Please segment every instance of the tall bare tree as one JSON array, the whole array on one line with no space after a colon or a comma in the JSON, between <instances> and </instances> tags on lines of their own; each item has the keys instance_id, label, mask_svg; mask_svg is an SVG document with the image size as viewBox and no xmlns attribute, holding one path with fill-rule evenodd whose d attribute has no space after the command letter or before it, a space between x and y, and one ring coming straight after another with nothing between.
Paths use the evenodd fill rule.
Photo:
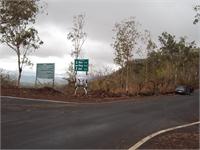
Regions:
<instances>
[{"instance_id":1,"label":"tall bare tree","mask_svg":"<svg viewBox=\"0 0 200 150\"><path fill-rule=\"evenodd\" d=\"M39 38L37 30L30 26L35 23L36 17L36 16L39 12L39 9L42 7L38 5L39 0L0 0L0 43L4 43L8 46L17 54L18 70L18 79L17 84L18 88L20 85L20 81L23 68L26 65L30 65L32 64L28 57L34 50L39 48L39 46L44 43Z\"/></svg>"},{"instance_id":2,"label":"tall bare tree","mask_svg":"<svg viewBox=\"0 0 200 150\"><path fill-rule=\"evenodd\" d=\"M137 43L137 40L139 36L139 33L137 29L137 24L135 20L135 18L131 17L130 18L123 20L119 23L116 23L114 28L113 31L115 32L115 36L113 38L114 40L113 47L115 50L115 56L114 60L116 64L120 65L122 68L124 64L126 67L126 91L128 94L129 90L129 85L128 87L129 81L129 69L130 61L132 60L133 52Z\"/></svg>"},{"instance_id":3,"label":"tall bare tree","mask_svg":"<svg viewBox=\"0 0 200 150\"><path fill-rule=\"evenodd\" d=\"M153 42L150 32L148 30L144 30L144 32L143 30L140 37L141 43L140 41L140 46L137 52L137 53L140 57L144 59L145 65L144 72L145 82L147 82L148 78L148 55L156 48L156 44Z\"/></svg>"},{"instance_id":4,"label":"tall bare tree","mask_svg":"<svg viewBox=\"0 0 200 150\"><path fill-rule=\"evenodd\" d=\"M111 44L115 49L114 56L115 54L114 62L118 65L119 65L121 69L120 78L120 83L122 90L124 85L123 81L124 69L123 69L125 65L125 60L123 58L123 53L122 49L117 46L117 42L115 46L115 44ZM113 31L115 31L114 29Z\"/></svg>"},{"instance_id":5,"label":"tall bare tree","mask_svg":"<svg viewBox=\"0 0 200 150\"><path fill-rule=\"evenodd\" d=\"M72 52L72 56L75 56L75 58L78 58L80 55L81 50L84 43L86 39L87 35L85 31L83 29L85 22L85 16L84 14L80 14L76 16L74 16L73 20L73 24L72 31L68 33L68 34L67 38L72 41L74 48L74 50Z\"/></svg>"}]
</instances>

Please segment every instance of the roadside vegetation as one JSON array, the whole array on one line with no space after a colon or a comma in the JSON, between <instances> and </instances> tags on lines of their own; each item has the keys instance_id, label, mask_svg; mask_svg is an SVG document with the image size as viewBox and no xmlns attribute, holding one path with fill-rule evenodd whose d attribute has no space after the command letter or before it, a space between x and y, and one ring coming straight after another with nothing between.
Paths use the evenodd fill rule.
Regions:
<instances>
[{"instance_id":1,"label":"roadside vegetation","mask_svg":"<svg viewBox=\"0 0 200 150\"><path fill-rule=\"evenodd\" d=\"M99 90L108 93L110 92L114 94L118 93L132 95L152 95L162 93L162 94L174 92L175 86L180 84L189 85L193 86L195 88L199 88L199 56L200 48L195 47L195 42L187 42L186 38L182 37L177 40L175 36L170 34L166 32L164 32L158 37L161 48L156 48L149 53L146 58L129 60L118 70L106 76L101 77L91 82L91 88L95 90ZM127 83L127 77L129 78Z\"/></svg>"},{"instance_id":2,"label":"roadside vegetation","mask_svg":"<svg viewBox=\"0 0 200 150\"><path fill-rule=\"evenodd\" d=\"M200 48L196 46L195 41L188 42L187 37L176 37L170 33L164 32L159 36L156 41L153 40L149 31L141 29L141 25L134 20L136 19L132 17L117 23L116 23L113 30L114 32L113 42L112 45L115 51L115 56L113 60L120 68L116 71L107 75L98 76L97 78L90 83L90 88L95 91L98 91L105 94L110 95L131 95L135 96L140 95L154 95L172 93L177 85L188 85L194 88L199 88L199 56ZM140 58L133 57L138 54Z\"/></svg>"},{"instance_id":3,"label":"roadside vegetation","mask_svg":"<svg viewBox=\"0 0 200 150\"><path fill-rule=\"evenodd\" d=\"M141 26L134 17L131 17L116 23L113 28L113 41L111 44L114 50L114 55L113 62L120 67L117 71L112 71L109 69L95 73L89 71L89 75L93 74L90 80L88 89L90 94L101 96L117 96L130 95L134 96L141 95L153 95L169 93L173 92L176 85L183 84L192 86L195 88L199 88L199 56L200 48L196 46L195 41L188 41L186 37L176 37L172 33L163 32L156 40L152 38L150 31L141 29ZM33 26L36 20L36 16L44 10L44 6L40 4L40 0L22 0L14 1L0 0L0 42L7 45L12 50L16 53L18 68L18 76L15 80L9 74L2 70L0 72L1 86L5 87L14 86L20 87L21 74L25 65L33 65L29 59L29 55L40 47L44 43L40 40L38 32ZM82 51L82 47L87 37L87 33L84 31L85 19L85 14L81 14L74 17L71 31L67 35L67 39L71 41L73 45L73 49L71 52L71 56L75 58L79 58ZM59 91L67 95L73 95L74 91L75 76L74 65L72 61L66 74L68 83L65 87L57 85ZM199 22L199 5L193 8L196 13L194 17L194 26ZM44 84L39 87L49 86L49 82ZM135 55L139 56L136 59Z\"/></svg>"},{"instance_id":4,"label":"roadside vegetation","mask_svg":"<svg viewBox=\"0 0 200 150\"><path fill-rule=\"evenodd\" d=\"M5 70L1 69L0 70L0 81L1 87L12 87L16 85L16 79L7 72Z\"/></svg>"}]
</instances>

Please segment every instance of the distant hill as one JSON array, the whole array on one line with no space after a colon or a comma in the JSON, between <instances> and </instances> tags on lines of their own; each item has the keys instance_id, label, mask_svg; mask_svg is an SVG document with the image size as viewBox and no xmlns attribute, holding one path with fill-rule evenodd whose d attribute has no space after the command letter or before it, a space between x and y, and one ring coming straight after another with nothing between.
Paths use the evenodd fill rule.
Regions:
<instances>
[{"instance_id":1,"label":"distant hill","mask_svg":"<svg viewBox=\"0 0 200 150\"><path fill-rule=\"evenodd\" d=\"M22 75L21 82L22 86L30 86L35 84L35 76L31 75ZM68 83L67 82L67 81L62 78L64 77L55 77L55 84L63 85ZM40 79L38 79L42 82L52 82L52 80Z\"/></svg>"},{"instance_id":2,"label":"distant hill","mask_svg":"<svg viewBox=\"0 0 200 150\"><path fill-rule=\"evenodd\" d=\"M24 71L22 74L21 81L21 85L24 86L34 86L35 84L35 73L31 72ZM55 84L63 85L67 84L67 82L64 78L63 80L64 75L59 75L61 74L57 75L56 73L55 80ZM5 74L9 74L10 78L14 80L17 80L17 72L15 71L11 71L5 70L3 71ZM51 80L46 80L40 79L40 81L45 82L51 82Z\"/></svg>"},{"instance_id":3,"label":"distant hill","mask_svg":"<svg viewBox=\"0 0 200 150\"><path fill-rule=\"evenodd\" d=\"M191 51L190 54L182 56L183 59L176 60L176 64L169 59L171 55L160 53L162 52L154 52L146 59L136 59L128 63L128 69L127 65L112 73L108 75L104 76L100 76L94 79L90 84L90 88L93 90L99 91L107 93L138 95L149 95L161 93L163 94L168 93L173 93L176 86L182 84L193 86L195 88L200 88L198 83L199 79L199 53L195 51Z\"/></svg>"}]
</instances>

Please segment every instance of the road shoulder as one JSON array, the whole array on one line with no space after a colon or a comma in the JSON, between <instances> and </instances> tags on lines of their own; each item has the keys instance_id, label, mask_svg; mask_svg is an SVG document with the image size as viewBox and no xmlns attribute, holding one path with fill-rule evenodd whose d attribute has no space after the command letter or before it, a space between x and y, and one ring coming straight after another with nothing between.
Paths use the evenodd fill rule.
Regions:
<instances>
[{"instance_id":1,"label":"road shoulder","mask_svg":"<svg viewBox=\"0 0 200 150\"><path fill-rule=\"evenodd\" d=\"M194 149L199 148L199 127L200 121L196 121L198 122L195 122L178 126L170 128L156 132L144 138L128 149L130 150L134 150L139 148L142 149Z\"/></svg>"}]
</instances>

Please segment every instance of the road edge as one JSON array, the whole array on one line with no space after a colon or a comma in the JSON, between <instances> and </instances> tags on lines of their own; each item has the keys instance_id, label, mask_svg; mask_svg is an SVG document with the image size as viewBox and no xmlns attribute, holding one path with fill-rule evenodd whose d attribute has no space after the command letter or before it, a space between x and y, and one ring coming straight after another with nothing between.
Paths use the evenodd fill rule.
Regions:
<instances>
[{"instance_id":1,"label":"road edge","mask_svg":"<svg viewBox=\"0 0 200 150\"><path fill-rule=\"evenodd\" d=\"M52 100L44 99L40 99L26 98L20 97L6 96L0 96L0 98L4 98L15 99L21 100L34 101L46 102L57 103L73 104L78 104L80 103L72 102L68 102L60 101Z\"/></svg>"},{"instance_id":2,"label":"road edge","mask_svg":"<svg viewBox=\"0 0 200 150\"><path fill-rule=\"evenodd\" d=\"M199 124L200 124L200 121L195 122L186 124L173 127L158 131L147 136L146 137L139 141L131 147L127 150L136 150L137 149L146 142L154 137L163 133L177 129L178 129L194 125Z\"/></svg>"},{"instance_id":3,"label":"road edge","mask_svg":"<svg viewBox=\"0 0 200 150\"><path fill-rule=\"evenodd\" d=\"M56 103L71 104L88 105L103 104L107 104L118 103L122 102L133 101L132 99L122 100L113 101L103 102L97 103L99 102L68 102L64 101L52 100L45 99L29 98L20 97L6 96L0 96L0 100L2 98L17 99L19 100L20 99L22 100L35 101L47 102Z\"/></svg>"}]
</instances>

